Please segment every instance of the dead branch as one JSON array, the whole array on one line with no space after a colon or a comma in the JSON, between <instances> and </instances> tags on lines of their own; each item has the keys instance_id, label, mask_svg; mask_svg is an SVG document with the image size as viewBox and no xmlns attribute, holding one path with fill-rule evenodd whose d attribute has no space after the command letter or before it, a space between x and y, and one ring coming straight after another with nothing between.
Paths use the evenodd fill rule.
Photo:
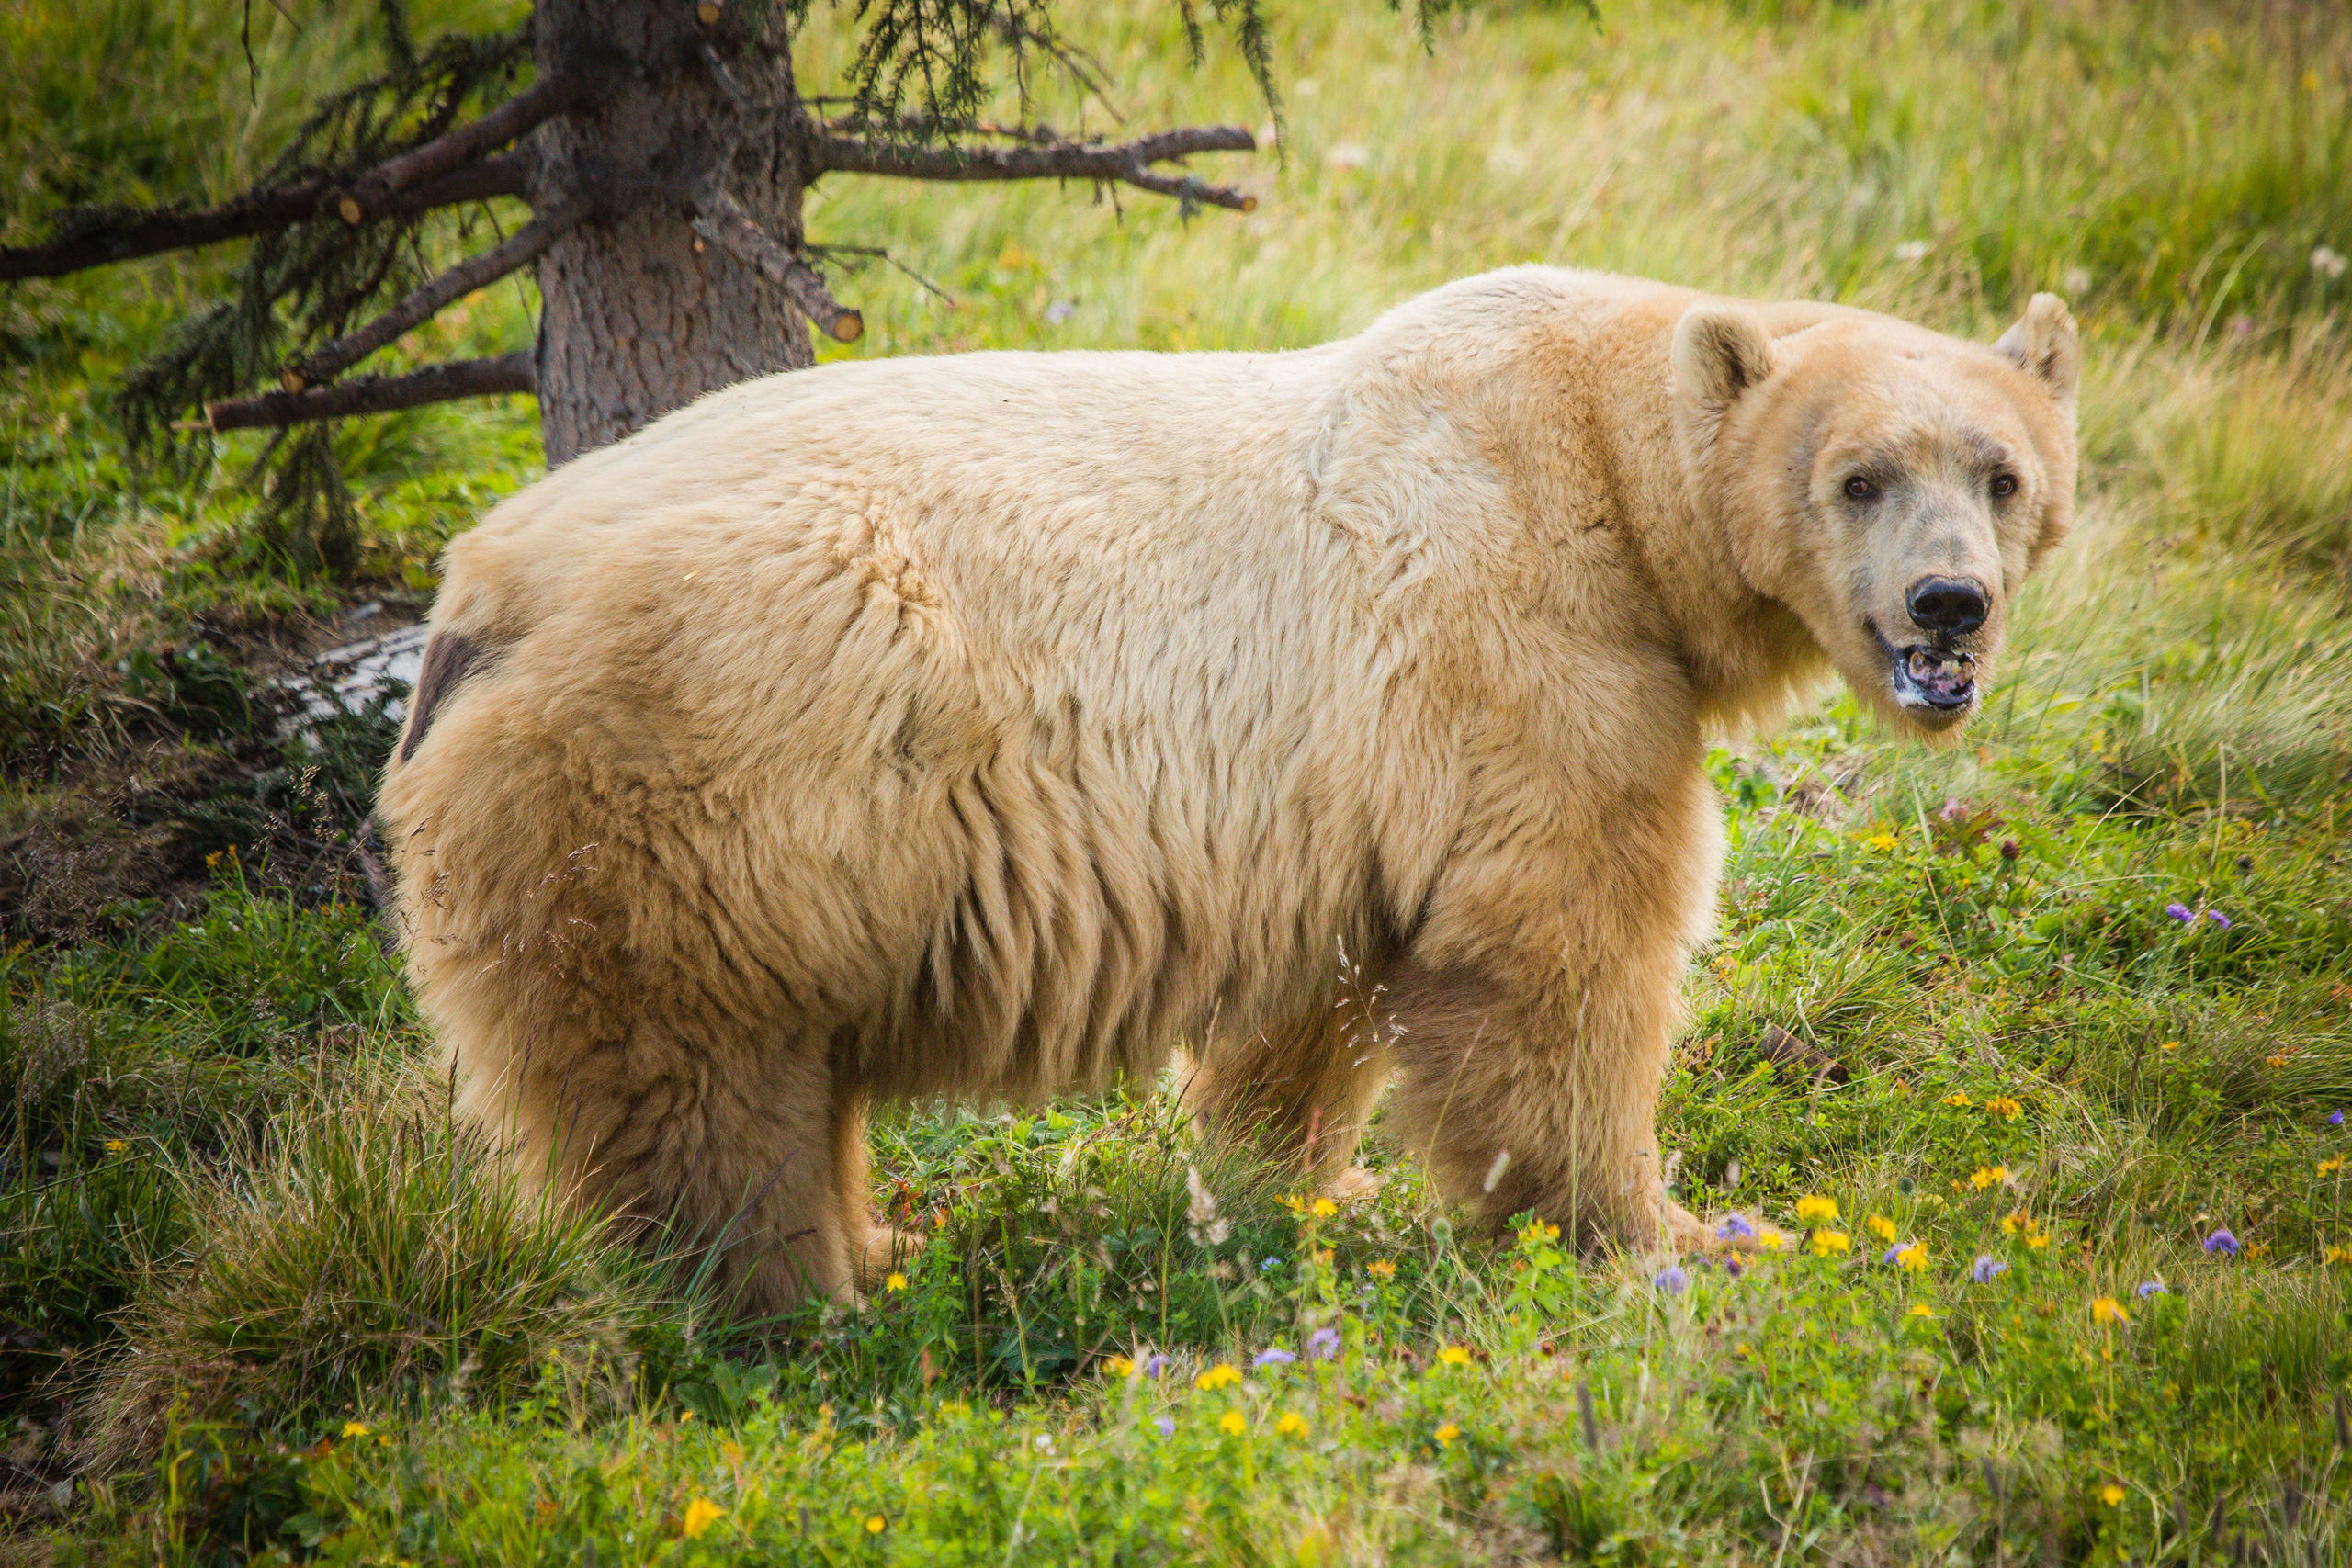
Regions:
<instances>
[{"instance_id":1,"label":"dead branch","mask_svg":"<svg viewBox=\"0 0 2352 1568\"><path fill-rule=\"evenodd\" d=\"M215 400L205 405L206 423L214 431L285 426L325 418L388 412L466 397L537 392L536 351L519 350L504 355L438 365L394 378L373 378L244 399Z\"/></svg>"},{"instance_id":2,"label":"dead branch","mask_svg":"<svg viewBox=\"0 0 2352 1568\"><path fill-rule=\"evenodd\" d=\"M704 240L718 244L782 288L803 313L835 340L849 343L863 334L862 315L833 299L821 276L808 262L773 239L754 222L732 196L721 191L703 204L693 227Z\"/></svg>"},{"instance_id":3,"label":"dead branch","mask_svg":"<svg viewBox=\"0 0 2352 1568\"><path fill-rule=\"evenodd\" d=\"M1239 126L1170 129L1125 142L965 148L923 148L871 142L822 130L810 134L812 170L950 181L1069 178L1125 182L1148 190L1245 212L1255 209L1255 197L1236 189L1152 173L1148 164L1196 152L1255 151L1254 134Z\"/></svg>"},{"instance_id":4,"label":"dead branch","mask_svg":"<svg viewBox=\"0 0 2352 1568\"><path fill-rule=\"evenodd\" d=\"M246 193L216 207L202 209L154 209L123 215L117 222L50 244L0 249L0 281L61 276L103 265L259 235L315 217L336 184L322 177L279 189ZM497 197L522 197L528 169L522 154L507 154L415 185L387 203L380 216L399 216Z\"/></svg>"},{"instance_id":5,"label":"dead branch","mask_svg":"<svg viewBox=\"0 0 2352 1568\"><path fill-rule=\"evenodd\" d=\"M485 114L439 138L390 160L341 186L334 197L336 209L345 221L356 226L404 189L451 171L523 135L541 122L584 101L595 85L593 77L574 72L544 79Z\"/></svg>"},{"instance_id":6,"label":"dead branch","mask_svg":"<svg viewBox=\"0 0 2352 1568\"><path fill-rule=\"evenodd\" d=\"M288 393L333 380L345 368L409 332L456 299L529 264L592 212L597 203L589 197L574 197L557 205L500 244L434 277L363 327L322 347L284 371L280 379Z\"/></svg>"}]
</instances>

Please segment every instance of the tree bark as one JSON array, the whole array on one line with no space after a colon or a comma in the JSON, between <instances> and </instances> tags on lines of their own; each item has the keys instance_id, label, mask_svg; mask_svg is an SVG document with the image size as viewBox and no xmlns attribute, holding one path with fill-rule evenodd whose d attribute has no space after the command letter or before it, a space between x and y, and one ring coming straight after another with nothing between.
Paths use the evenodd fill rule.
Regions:
<instances>
[{"instance_id":1,"label":"tree bark","mask_svg":"<svg viewBox=\"0 0 2352 1568\"><path fill-rule=\"evenodd\" d=\"M601 214L571 230L537 260L543 305L537 348L537 383L546 459L550 467L614 441L718 387L814 362L808 325L789 297L723 246L701 243L691 227L695 208L714 187L730 193L748 216L788 249L802 243L803 118L786 51L728 53L722 28L704 27L684 0L539 0L535 12L535 49L542 79L571 70L611 72L608 90L534 132L533 205L548 212L576 193L597 197ZM715 45L747 102L740 108L705 55Z\"/></svg>"}]
</instances>

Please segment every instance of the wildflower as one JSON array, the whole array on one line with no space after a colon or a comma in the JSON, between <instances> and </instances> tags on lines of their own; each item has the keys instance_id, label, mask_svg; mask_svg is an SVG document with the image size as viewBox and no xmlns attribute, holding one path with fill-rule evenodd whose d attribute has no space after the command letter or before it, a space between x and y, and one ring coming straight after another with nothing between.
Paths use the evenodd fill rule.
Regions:
<instances>
[{"instance_id":1,"label":"wildflower","mask_svg":"<svg viewBox=\"0 0 2352 1568\"><path fill-rule=\"evenodd\" d=\"M2128 1314L2123 1307L2115 1298L2103 1296L2095 1299L2091 1304L2091 1311L2095 1322L2103 1325L2129 1323Z\"/></svg>"},{"instance_id":2,"label":"wildflower","mask_svg":"<svg viewBox=\"0 0 2352 1568\"><path fill-rule=\"evenodd\" d=\"M1310 1357L1316 1359L1327 1359L1336 1355L1340 1348L1341 1338L1340 1331L1335 1326L1326 1325L1314 1330L1307 1341Z\"/></svg>"},{"instance_id":3,"label":"wildflower","mask_svg":"<svg viewBox=\"0 0 2352 1568\"><path fill-rule=\"evenodd\" d=\"M2344 1158L2340 1156L2319 1162L2316 1168L2318 1176L2324 1177L2332 1175L2342 1169L2346 1162Z\"/></svg>"},{"instance_id":4,"label":"wildflower","mask_svg":"<svg viewBox=\"0 0 2352 1568\"><path fill-rule=\"evenodd\" d=\"M719 1448L719 1453L730 1465L740 1467L745 1462L746 1453L741 1444L731 1439L721 1441Z\"/></svg>"},{"instance_id":5,"label":"wildflower","mask_svg":"<svg viewBox=\"0 0 2352 1568\"><path fill-rule=\"evenodd\" d=\"M1817 1196L1807 1196L1799 1200L1795 1207L1796 1216L1801 1224L1813 1225L1835 1221L1838 1216L1838 1206L1834 1199Z\"/></svg>"},{"instance_id":6,"label":"wildflower","mask_svg":"<svg viewBox=\"0 0 2352 1568\"><path fill-rule=\"evenodd\" d=\"M1915 1303L1908 1310L1907 1316L1917 1319L1933 1319L1937 1314L1924 1303Z\"/></svg>"},{"instance_id":7,"label":"wildflower","mask_svg":"<svg viewBox=\"0 0 2352 1568\"><path fill-rule=\"evenodd\" d=\"M2011 1176L2005 1166L1981 1167L1969 1178L1970 1184L1975 1190L1983 1191L1996 1185L2007 1183Z\"/></svg>"},{"instance_id":8,"label":"wildflower","mask_svg":"<svg viewBox=\"0 0 2352 1568\"><path fill-rule=\"evenodd\" d=\"M1753 1239L1758 1235L1757 1227L1742 1214L1736 1212L1726 1215L1716 1229L1718 1238L1726 1240Z\"/></svg>"},{"instance_id":9,"label":"wildflower","mask_svg":"<svg viewBox=\"0 0 2352 1568\"><path fill-rule=\"evenodd\" d=\"M1985 1284L2008 1269L2007 1262L1996 1259L1988 1254L1981 1254L1973 1261L1971 1271L1972 1280L1978 1284Z\"/></svg>"},{"instance_id":10,"label":"wildflower","mask_svg":"<svg viewBox=\"0 0 2352 1568\"><path fill-rule=\"evenodd\" d=\"M1305 1206L1303 1199L1295 1195L1283 1195L1277 1199L1277 1202L1295 1214L1303 1213Z\"/></svg>"},{"instance_id":11,"label":"wildflower","mask_svg":"<svg viewBox=\"0 0 2352 1568\"><path fill-rule=\"evenodd\" d=\"M1894 848L1898 840L1894 835L1882 829L1864 838L1863 842L1871 849L1883 852Z\"/></svg>"},{"instance_id":12,"label":"wildflower","mask_svg":"<svg viewBox=\"0 0 2352 1568\"><path fill-rule=\"evenodd\" d=\"M1813 1248L1816 1256L1826 1257L1849 1252L1850 1245L1849 1238L1844 1232L1824 1230L1815 1232L1811 1238Z\"/></svg>"},{"instance_id":13,"label":"wildflower","mask_svg":"<svg viewBox=\"0 0 2352 1568\"><path fill-rule=\"evenodd\" d=\"M1142 1370L1145 1376L1154 1378L1161 1376L1170 1365L1170 1359L1166 1355L1155 1351L1147 1355L1142 1364Z\"/></svg>"},{"instance_id":14,"label":"wildflower","mask_svg":"<svg viewBox=\"0 0 2352 1568\"><path fill-rule=\"evenodd\" d=\"M909 1280L903 1273L894 1271L888 1276L885 1282L886 1292L899 1292L906 1291L909 1286Z\"/></svg>"},{"instance_id":15,"label":"wildflower","mask_svg":"<svg viewBox=\"0 0 2352 1568\"><path fill-rule=\"evenodd\" d=\"M1920 240L1908 240L1897 243L1892 251L1896 260L1907 264L1913 264L1924 259L1929 253L1930 247L1928 242Z\"/></svg>"},{"instance_id":16,"label":"wildflower","mask_svg":"<svg viewBox=\"0 0 2352 1568\"><path fill-rule=\"evenodd\" d=\"M370 1428L364 1423L355 1420L345 1422L341 1434L345 1438L361 1438L368 1435Z\"/></svg>"},{"instance_id":17,"label":"wildflower","mask_svg":"<svg viewBox=\"0 0 2352 1568\"><path fill-rule=\"evenodd\" d=\"M1460 1345L1448 1345L1440 1351L1439 1359L1442 1364L1449 1366L1467 1365L1472 1360L1472 1353L1467 1347Z\"/></svg>"},{"instance_id":18,"label":"wildflower","mask_svg":"<svg viewBox=\"0 0 2352 1568\"><path fill-rule=\"evenodd\" d=\"M1893 1240L1897 1228L1892 1220L1881 1214L1873 1213L1868 1217L1867 1225L1874 1236L1883 1241Z\"/></svg>"},{"instance_id":19,"label":"wildflower","mask_svg":"<svg viewBox=\"0 0 2352 1568\"><path fill-rule=\"evenodd\" d=\"M2159 1294L2168 1294L2168 1288L2160 1279L2141 1282L2135 1289L2136 1299L2145 1302Z\"/></svg>"},{"instance_id":20,"label":"wildflower","mask_svg":"<svg viewBox=\"0 0 2352 1568\"><path fill-rule=\"evenodd\" d=\"M1433 1435L1434 1439L1440 1447L1447 1447L1460 1436L1460 1428L1456 1424L1450 1422L1437 1428Z\"/></svg>"},{"instance_id":21,"label":"wildflower","mask_svg":"<svg viewBox=\"0 0 2352 1568\"><path fill-rule=\"evenodd\" d=\"M1893 1254L1893 1261L1907 1270L1917 1273L1925 1271L1928 1264L1928 1252L1923 1243L1913 1241L1897 1247Z\"/></svg>"},{"instance_id":22,"label":"wildflower","mask_svg":"<svg viewBox=\"0 0 2352 1568\"><path fill-rule=\"evenodd\" d=\"M1213 1392L1240 1381L1240 1372L1229 1363L1221 1362L1198 1375L1195 1380L1195 1387L1204 1392Z\"/></svg>"},{"instance_id":23,"label":"wildflower","mask_svg":"<svg viewBox=\"0 0 2352 1568\"><path fill-rule=\"evenodd\" d=\"M1239 1411L1227 1411L1220 1417L1218 1425L1223 1432L1233 1435L1240 1435L1246 1429L1246 1419Z\"/></svg>"},{"instance_id":24,"label":"wildflower","mask_svg":"<svg viewBox=\"0 0 2352 1568\"><path fill-rule=\"evenodd\" d=\"M1666 1294L1678 1296L1687 1290L1690 1282L1688 1273L1678 1265L1670 1265L1653 1278L1654 1288Z\"/></svg>"},{"instance_id":25,"label":"wildflower","mask_svg":"<svg viewBox=\"0 0 2352 1568\"><path fill-rule=\"evenodd\" d=\"M1987 1111L2007 1121L2015 1121L2021 1115L2023 1108L2021 1102L2012 1097L1997 1096L1987 1100L1984 1108Z\"/></svg>"},{"instance_id":26,"label":"wildflower","mask_svg":"<svg viewBox=\"0 0 2352 1568\"><path fill-rule=\"evenodd\" d=\"M2174 1052L2179 1050L2182 1043L2177 1040L2170 1040L2161 1043L2159 1049L2163 1052Z\"/></svg>"},{"instance_id":27,"label":"wildflower","mask_svg":"<svg viewBox=\"0 0 2352 1568\"><path fill-rule=\"evenodd\" d=\"M127 1151L130 1146L127 1141L120 1139L110 1139L106 1141L104 1147L107 1154L119 1154Z\"/></svg>"},{"instance_id":28,"label":"wildflower","mask_svg":"<svg viewBox=\"0 0 2352 1568\"><path fill-rule=\"evenodd\" d=\"M2342 254L2324 244L2314 247L2310 258L2311 268L2322 276L2331 280L2343 276L2347 267L2347 258Z\"/></svg>"},{"instance_id":29,"label":"wildflower","mask_svg":"<svg viewBox=\"0 0 2352 1568\"><path fill-rule=\"evenodd\" d=\"M2208 909L2205 913L2206 919L2223 931L2230 929L2232 922L2227 916L2217 910Z\"/></svg>"},{"instance_id":30,"label":"wildflower","mask_svg":"<svg viewBox=\"0 0 2352 1568\"><path fill-rule=\"evenodd\" d=\"M2329 1264L2340 1263L2352 1264L2352 1247L2341 1247L2332 1245L2326 1248L2324 1258L2324 1262Z\"/></svg>"},{"instance_id":31,"label":"wildflower","mask_svg":"<svg viewBox=\"0 0 2352 1568\"><path fill-rule=\"evenodd\" d=\"M1282 1260L1279 1257L1269 1256L1261 1260L1261 1273L1266 1273L1270 1272L1282 1264Z\"/></svg>"},{"instance_id":32,"label":"wildflower","mask_svg":"<svg viewBox=\"0 0 2352 1568\"><path fill-rule=\"evenodd\" d=\"M1311 1213L1317 1218L1327 1218L1336 1215L1338 1212L1338 1204L1329 1198L1317 1198L1311 1207Z\"/></svg>"},{"instance_id":33,"label":"wildflower","mask_svg":"<svg viewBox=\"0 0 2352 1568\"><path fill-rule=\"evenodd\" d=\"M1767 1224L1758 1227L1755 1240L1760 1247L1769 1251L1781 1251L1787 1246L1786 1235L1774 1226Z\"/></svg>"},{"instance_id":34,"label":"wildflower","mask_svg":"<svg viewBox=\"0 0 2352 1568\"><path fill-rule=\"evenodd\" d=\"M2234 1258L2239 1254L2240 1247L2237 1239L2227 1228L2217 1228L2202 1241L2203 1249L2210 1255L2220 1254Z\"/></svg>"},{"instance_id":35,"label":"wildflower","mask_svg":"<svg viewBox=\"0 0 2352 1568\"><path fill-rule=\"evenodd\" d=\"M1177 1424L1171 1416L1163 1416L1154 1419L1153 1426L1162 1438L1173 1436Z\"/></svg>"},{"instance_id":36,"label":"wildflower","mask_svg":"<svg viewBox=\"0 0 2352 1568\"><path fill-rule=\"evenodd\" d=\"M1309 1423L1296 1412L1285 1412L1277 1419L1276 1429L1281 1435L1304 1438L1310 1431Z\"/></svg>"},{"instance_id":37,"label":"wildflower","mask_svg":"<svg viewBox=\"0 0 2352 1568\"><path fill-rule=\"evenodd\" d=\"M2100 1488L2098 1495L2102 1502L2111 1507L2119 1506L2125 1499L2127 1495L2124 1488L2110 1482Z\"/></svg>"},{"instance_id":38,"label":"wildflower","mask_svg":"<svg viewBox=\"0 0 2352 1568\"><path fill-rule=\"evenodd\" d=\"M2274 1071L2284 1068L2288 1063L2288 1055L2283 1053L2274 1053L2263 1058L2265 1066Z\"/></svg>"},{"instance_id":39,"label":"wildflower","mask_svg":"<svg viewBox=\"0 0 2352 1568\"><path fill-rule=\"evenodd\" d=\"M888 1521L885 1517L879 1514L874 1514L866 1517L864 1522L864 1528L868 1534L878 1535L886 1529Z\"/></svg>"},{"instance_id":40,"label":"wildflower","mask_svg":"<svg viewBox=\"0 0 2352 1568\"><path fill-rule=\"evenodd\" d=\"M1940 1103L1948 1107L1958 1108L1968 1108L1973 1103L1968 1095L1962 1091L1955 1091L1942 1098Z\"/></svg>"},{"instance_id":41,"label":"wildflower","mask_svg":"<svg viewBox=\"0 0 2352 1568\"><path fill-rule=\"evenodd\" d=\"M2045 1249L2050 1246L2052 1238L2048 1233L2036 1228L2029 1231L2026 1239L2029 1248L2039 1251Z\"/></svg>"},{"instance_id":42,"label":"wildflower","mask_svg":"<svg viewBox=\"0 0 2352 1568\"><path fill-rule=\"evenodd\" d=\"M1113 1355L1106 1359L1105 1366L1113 1376L1124 1378L1129 1376L1134 1371L1136 1364L1131 1359L1121 1355Z\"/></svg>"},{"instance_id":43,"label":"wildflower","mask_svg":"<svg viewBox=\"0 0 2352 1568\"><path fill-rule=\"evenodd\" d=\"M2329 1126L2341 1129L2345 1124L2346 1117L2344 1111L2340 1109L2333 1111L2327 1120Z\"/></svg>"},{"instance_id":44,"label":"wildflower","mask_svg":"<svg viewBox=\"0 0 2352 1568\"><path fill-rule=\"evenodd\" d=\"M2174 902L2165 906L2165 913L2174 919L2185 924L2194 923L2196 917L2184 904Z\"/></svg>"},{"instance_id":45,"label":"wildflower","mask_svg":"<svg viewBox=\"0 0 2352 1568\"><path fill-rule=\"evenodd\" d=\"M724 1511L720 1506L707 1498L697 1496L689 1502L684 1511L682 1525L684 1534L690 1539L699 1539L707 1532L710 1526L721 1517Z\"/></svg>"},{"instance_id":46,"label":"wildflower","mask_svg":"<svg viewBox=\"0 0 2352 1568\"><path fill-rule=\"evenodd\" d=\"M1293 1352L1278 1347L1271 1347L1258 1353L1252 1359L1253 1368L1261 1369L1266 1367L1285 1365L1295 1362L1296 1358Z\"/></svg>"},{"instance_id":47,"label":"wildflower","mask_svg":"<svg viewBox=\"0 0 2352 1568\"><path fill-rule=\"evenodd\" d=\"M1382 1258L1374 1261L1366 1266L1367 1273L1384 1280L1393 1279L1396 1273L1396 1266L1392 1259Z\"/></svg>"}]
</instances>

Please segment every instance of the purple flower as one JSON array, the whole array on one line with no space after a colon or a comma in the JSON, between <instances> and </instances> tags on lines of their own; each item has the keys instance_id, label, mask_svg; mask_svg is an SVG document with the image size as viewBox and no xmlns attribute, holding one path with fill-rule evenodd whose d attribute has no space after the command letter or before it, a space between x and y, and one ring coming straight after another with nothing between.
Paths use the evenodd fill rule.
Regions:
<instances>
[{"instance_id":1,"label":"purple flower","mask_svg":"<svg viewBox=\"0 0 2352 1568\"><path fill-rule=\"evenodd\" d=\"M1756 1227L1743 1215L1736 1212L1725 1216L1716 1232L1718 1238L1728 1240L1754 1238L1757 1235Z\"/></svg>"},{"instance_id":2,"label":"purple flower","mask_svg":"<svg viewBox=\"0 0 2352 1568\"><path fill-rule=\"evenodd\" d=\"M1886 1249L1882 1258L1882 1264L1891 1266L1896 1264L1901 1254L1912 1245L1911 1241L1905 1240L1897 1242Z\"/></svg>"},{"instance_id":3,"label":"purple flower","mask_svg":"<svg viewBox=\"0 0 2352 1568\"><path fill-rule=\"evenodd\" d=\"M1285 1365L1293 1362L1297 1359L1294 1353L1278 1347L1271 1347L1257 1354L1252 1360L1253 1368Z\"/></svg>"},{"instance_id":4,"label":"purple flower","mask_svg":"<svg viewBox=\"0 0 2352 1568\"><path fill-rule=\"evenodd\" d=\"M2145 1301L2155 1295L2169 1293L2166 1286L2161 1280L2143 1281L2137 1286L2135 1293L2140 1300Z\"/></svg>"},{"instance_id":5,"label":"purple flower","mask_svg":"<svg viewBox=\"0 0 2352 1568\"><path fill-rule=\"evenodd\" d=\"M1269 1256L1262 1260L1261 1267L1262 1272L1270 1272L1280 1265L1282 1260L1276 1257Z\"/></svg>"},{"instance_id":6,"label":"purple flower","mask_svg":"<svg viewBox=\"0 0 2352 1568\"><path fill-rule=\"evenodd\" d=\"M1678 1265L1669 1265L1654 1278L1654 1286L1659 1291L1669 1295L1679 1295L1688 1289L1690 1281L1687 1272Z\"/></svg>"},{"instance_id":7,"label":"purple flower","mask_svg":"<svg viewBox=\"0 0 2352 1568\"><path fill-rule=\"evenodd\" d=\"M1154 1420L1153 1426L1163 1438L1172 1436L1176 1427L1176 1423L1172 1417L1163 1416Z\"/></svg>"},{"instance_id":8,"label":"purple flower","mask_svg":"<svg viewBox=\"0 0 2352 1568\"><path fill-rule=\"evenodd\" d=\"M2332 1127L2340 1128L2345 1125L2346 1118L2344 1110L2338 1109L2333 1111L2328 1119L2328 1124Z\"/></svg>"},{"instance_id":9,"label":"purple flower","mask_svg":"<svg viewBox=\"0 0 2352 1568\"><path fill-rule=\"evenodd\" d=\"M1170 1365L1170 1359L1164 1354L1153 1350L1141 1359L1140 1369L1145 1376L1154 1378L1161 1376Z\"/></svg>"},{"instance_id":10,"label":"purple flower","mask_svg":"<svg viewBox=\"0 0 2352 1568\"><path fill-rule=\"evenodd\" d=\"M1980 1284L1989 1283L1995 1277L2007 1269L2007 1264L1987 1254L1978 1256L1972 1264L1971 1275L1974 1282Z\"/></svg>"},{"instance_id":11,"label":"purple flower","mask_svg":"<svg viewBox=\"0 0 2352 1568\"><path fill-rule=\"evenodd\" d=\"M1326 1325L1317 1329L1311 1334L1307 1342L1310 1357L1316 1359L1327 1359L1336 1355L1340 1348L1341 1336L1335 1326Z\"/></svg>"},{"instance_id":12,"label":"purple flower","mask_svg":"<svg viewBox=\"0 0 2352 1568\"><path fill-rule=\"evenodd\" d=\"M2208 1254L2222 1254L2234 1258L2239 1254L2240 1247L2237 1239L2227 1228L2220 1228L2211 1233L2202 1243L2203 1248Z\"/></svg>"},{"instance_id":13,"label":"purple flower","mask_svg":"<svg viewBox=\"0 0 2352 1568\"><path fill-rule=\"evenodd\" d=\"M2165 913L2171 918L2185 924L2193 923L2196 918L2193 912L2184 904L2174 902L2165 906Z\"/></svg>"},{"instance_id":14,"label":"purple flower","mask_svg":"<svg viewBox=\"0 0 2352 1568\"><path fill-rule=\"evenodd\" d=\"M2207 919L2223 930L2229 929L2232 923L2228 917L2217 910L2208 909L2205 913Z\"/></svg>"}]
</instances>

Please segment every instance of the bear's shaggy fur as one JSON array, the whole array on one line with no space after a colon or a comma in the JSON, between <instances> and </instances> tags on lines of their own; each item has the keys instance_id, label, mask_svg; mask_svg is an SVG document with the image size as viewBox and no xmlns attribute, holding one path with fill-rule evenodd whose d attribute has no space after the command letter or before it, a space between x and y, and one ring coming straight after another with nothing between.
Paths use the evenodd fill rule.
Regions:
<instances>
[{"instance_id":1,"label":"bear's shaggy fur","mask_svg":"<svg viewBox=\"0 0 2352 1568\"><path fill-rule=\"evenodd\" d=\"M643 1224L675 1221L723 1247L745 1311L852 1290L890 1238L869 1216L863 1111L880 1097L1029 1097L1150 1075L1189 1041L1204 1120L1252 1131L1328 1177L1346 1169L1374 1094L1397 1077L1394 1122L1450 1193L1498 1220L1527 1209L1626 1245L1695 1242L1698 1226L1662 1193L1653 1124L1686 954L1709 926L1720 840L1702 733L1773 716L1826 667L1896 720L1930 734L1964 717L2018 582L2071 523L2077 346L2064 307L2046 295L1993 347L1828 305L1742 303L1613 276L1528 266L1468 279L1401 306L1356 339L1281 355L1007 354L842 364L723 390L508 500L450 547L427 671L381 796L417 996L451 1055L463 1107L531 1172ZM1982 625L1918 619L1918 584L1974 583Z\"/></svg>"}]
</instances>

